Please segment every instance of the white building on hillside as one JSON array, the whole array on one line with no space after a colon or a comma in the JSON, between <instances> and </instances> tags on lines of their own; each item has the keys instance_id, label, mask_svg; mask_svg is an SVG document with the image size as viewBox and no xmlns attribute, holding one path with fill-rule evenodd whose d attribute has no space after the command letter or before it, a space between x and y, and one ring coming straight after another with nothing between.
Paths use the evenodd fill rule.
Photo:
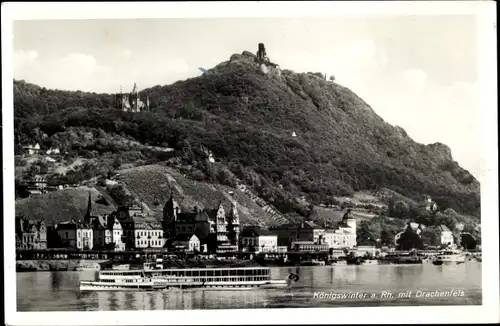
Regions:
<instances>
[{"instance_id":1,"label":"white building on hillside","mask_svg":"<svg viewBox=\"0 0 500 326\"><path fill-rule=\"evenodd\" d=\"M451 231L448 227L444 225L440 225L439 228L441 235L440 239L442 245L452 245L454 244L454 240L453 235Z\"/></svg>"}]
</instances>

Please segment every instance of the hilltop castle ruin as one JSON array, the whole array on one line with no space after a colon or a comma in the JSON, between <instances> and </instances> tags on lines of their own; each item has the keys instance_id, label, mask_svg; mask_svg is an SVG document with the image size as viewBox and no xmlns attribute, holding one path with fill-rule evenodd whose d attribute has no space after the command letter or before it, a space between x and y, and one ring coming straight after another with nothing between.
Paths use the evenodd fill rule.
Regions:
<instances>
[{"instance_id":1,"label":"hilltop castle ruin","mask_svg":"<svg viewBox=\"0 0 500 326\"><path fill-rule=\"evenodd\" d=\"M268 56L267 55L265 47L263 43L259 43L258 46L258 50L256 54L256 62L262 64L270 66L274 68L276 68L279 66L276 64L271 62Z\"/></svg>"},{"instance_id":2,"label":"hilltop castle ruin","mask_svg":"<svg viewBox=\"0 0 500 326\"><path fill-rule=\"evenodd\" d=\"M116 108L125 112L146 112L150 110L149 96L146 96L146 100L144 103L140 98L138 90L135 82L131 93L122 93L122 90L120 88L120 94L116 94L115 104Z\"/></svg>"}]
</instances>

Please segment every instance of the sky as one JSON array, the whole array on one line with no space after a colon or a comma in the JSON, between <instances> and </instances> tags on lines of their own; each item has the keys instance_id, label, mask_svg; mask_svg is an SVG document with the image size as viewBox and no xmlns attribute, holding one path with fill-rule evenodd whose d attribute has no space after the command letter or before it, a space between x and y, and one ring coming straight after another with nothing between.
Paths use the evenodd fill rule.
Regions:
<instances>
[{"instance_id":1,"label":"sky","mask_svg":"<svg viewBox=\"0 0 500 326\"><path fill-rule=\"evenodd\" d=\"M477 36L475 16L455 16L321 17L310 18L166 19L106 20L35 20L14 22L13 57L14 77L49 88L102 92L130 91L135 81L139 89L166 84L200 75L199 67L209 68L230 58L231 54L247 50L255 53L260 42L265 44L268 57L283 68L299 72L320 72L335 76L337 82L351 89L362 98L387 122L402 127L414 140L425 144L440 142L450 146L454 160L478 178L481 170L480 150L479 99L477 76Z\"/></svg>"}]
</instances>

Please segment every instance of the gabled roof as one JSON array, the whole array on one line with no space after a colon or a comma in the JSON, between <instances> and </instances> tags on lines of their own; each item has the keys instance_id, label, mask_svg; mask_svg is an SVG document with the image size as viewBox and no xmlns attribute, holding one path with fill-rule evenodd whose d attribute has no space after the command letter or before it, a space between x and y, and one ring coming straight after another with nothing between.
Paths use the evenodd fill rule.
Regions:
<instances>
[{"instance_id":1,"label":"gabled roof","mask_svg":"<svg viewBox=\"0 0 500 326\"><path fill-rule=\"evenodd\" d=\"M451 232L451 230L445 225L440 225L439 228L440 231L443 232Z\"/></svg>"},{"instance_id":2,"label":"gabled roof","mask_svg":"<svg viewBox=\"0 0 500 326\"><path fill-rule=\"evenodd\" d=\"M312 221L305 221L304 223L304 227L307 227L315 229L319 229L321 227Z\"/></svg>"},{"instance_id":3,"label":"gabled roof","mask_svg":"<svg viewBox=\"0 0 500 326\"><path fill-rule=\"evenodd\" d=\"M92 229L92 226L88 224L80 222L79 220L78 222L72 221L66 221L57 224L57 229L64 230L86 229Z\"/></svg>"},{"instance_id":4,"label":"gabled roof","mask_svg":"<svg viewBox=\"0 0 500 326\"><path fill-rule=\"evenodd\" d=\"M194 236L195 240L199 240L198 239L195 234L190 235L188 234L177 235L174 241L183 241L181 242L190 241Z\"/></svg>"},{"instance_id":5,"label":"gabled roof","mask_svg":"<svg viewBox=\"0 0 500 326\"><path fill-rule=\"evenodd\" d=\"M348 220L351 219L355 219L354 217L351 209L348 209L346 213L343 216L342 221Z\"/></svg>"},{"instance_id":6,"label":"gabled roof","mask_svg":"<svg viewBox=\"0 0 500 326\"><path fill-rule=\"evenodd\" d=\"M253 228L246 228L242 230L240 234L240 237L257 237L259 234L257 229Z\"/></svg>"},{"instance_id":7,"label":"gabled roof","mask_svg":"<svg viewBox=\"0 0 500 326\"><path fill-rule=\"evenodd\" d=\"M92 229L101 230L103 230L107 228L106 222L102 216L97 216L99 217L95 217L92 222Z\"/></svg>"},{"instance_id":8,"label":"gabled roof","mask_svg":"<svg viewBox=\"0 0 500 326\"><path fill-rule=\"evenodd\" d=\"M263 229L259 230L258 230L257 234L260 236L276 236L276 234L269 230Z\"/></svg>"}]
</instances>

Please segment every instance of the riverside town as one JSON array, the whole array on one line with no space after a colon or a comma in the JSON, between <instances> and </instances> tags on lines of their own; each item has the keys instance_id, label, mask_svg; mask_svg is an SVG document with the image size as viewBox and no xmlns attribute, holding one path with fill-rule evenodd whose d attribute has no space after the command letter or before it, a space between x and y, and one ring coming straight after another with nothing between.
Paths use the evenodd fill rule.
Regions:
<instances>
[{"instance_id":1,"label":"riverside town","mask_svg":"<svg viewBox=\"0 0 500 326\"><path fill-rule=\"evenodd\" d=\"M214 208L182 210L172 194L165 204L161 215L147 215L142 207L136 204L119 208L108 214L98 215L93 207L92 197L89 192L86 211L83 216L75 216L70 220L48 225L43 219L34 221L21 216L16 217L16 244L18 261L54 259L58 260L89 259L101 260L112 259L155 259L159 257L195 257L199 259L216 259L223 261L239 259L254 260L263 264L288 265L371 264L397 264L406 263L419 264L429 260L435 264L450 263L462 263L468 260L480 260L480 252L477 245L468 251L455 242L452 232L444 225L439 226L439 246L421 245L420 235L426 226L409 221L394 237L392 243L381 245L381 239L376 239L375 245L361 245L356 242L359 237L355 214L362 214L364 210L351 205L347 207L330 207L343 215L340 221L335 227L320 226L311 220L299 224L287 223L264 229L254 225L241 224L236 201L219 202ZM429 198L424 204L424 210L437 211L437 205ZM29 268L23 264L18 264L18 269ZM38 265L31 268L43 268Z\"/></svg>"}]
</instances>

